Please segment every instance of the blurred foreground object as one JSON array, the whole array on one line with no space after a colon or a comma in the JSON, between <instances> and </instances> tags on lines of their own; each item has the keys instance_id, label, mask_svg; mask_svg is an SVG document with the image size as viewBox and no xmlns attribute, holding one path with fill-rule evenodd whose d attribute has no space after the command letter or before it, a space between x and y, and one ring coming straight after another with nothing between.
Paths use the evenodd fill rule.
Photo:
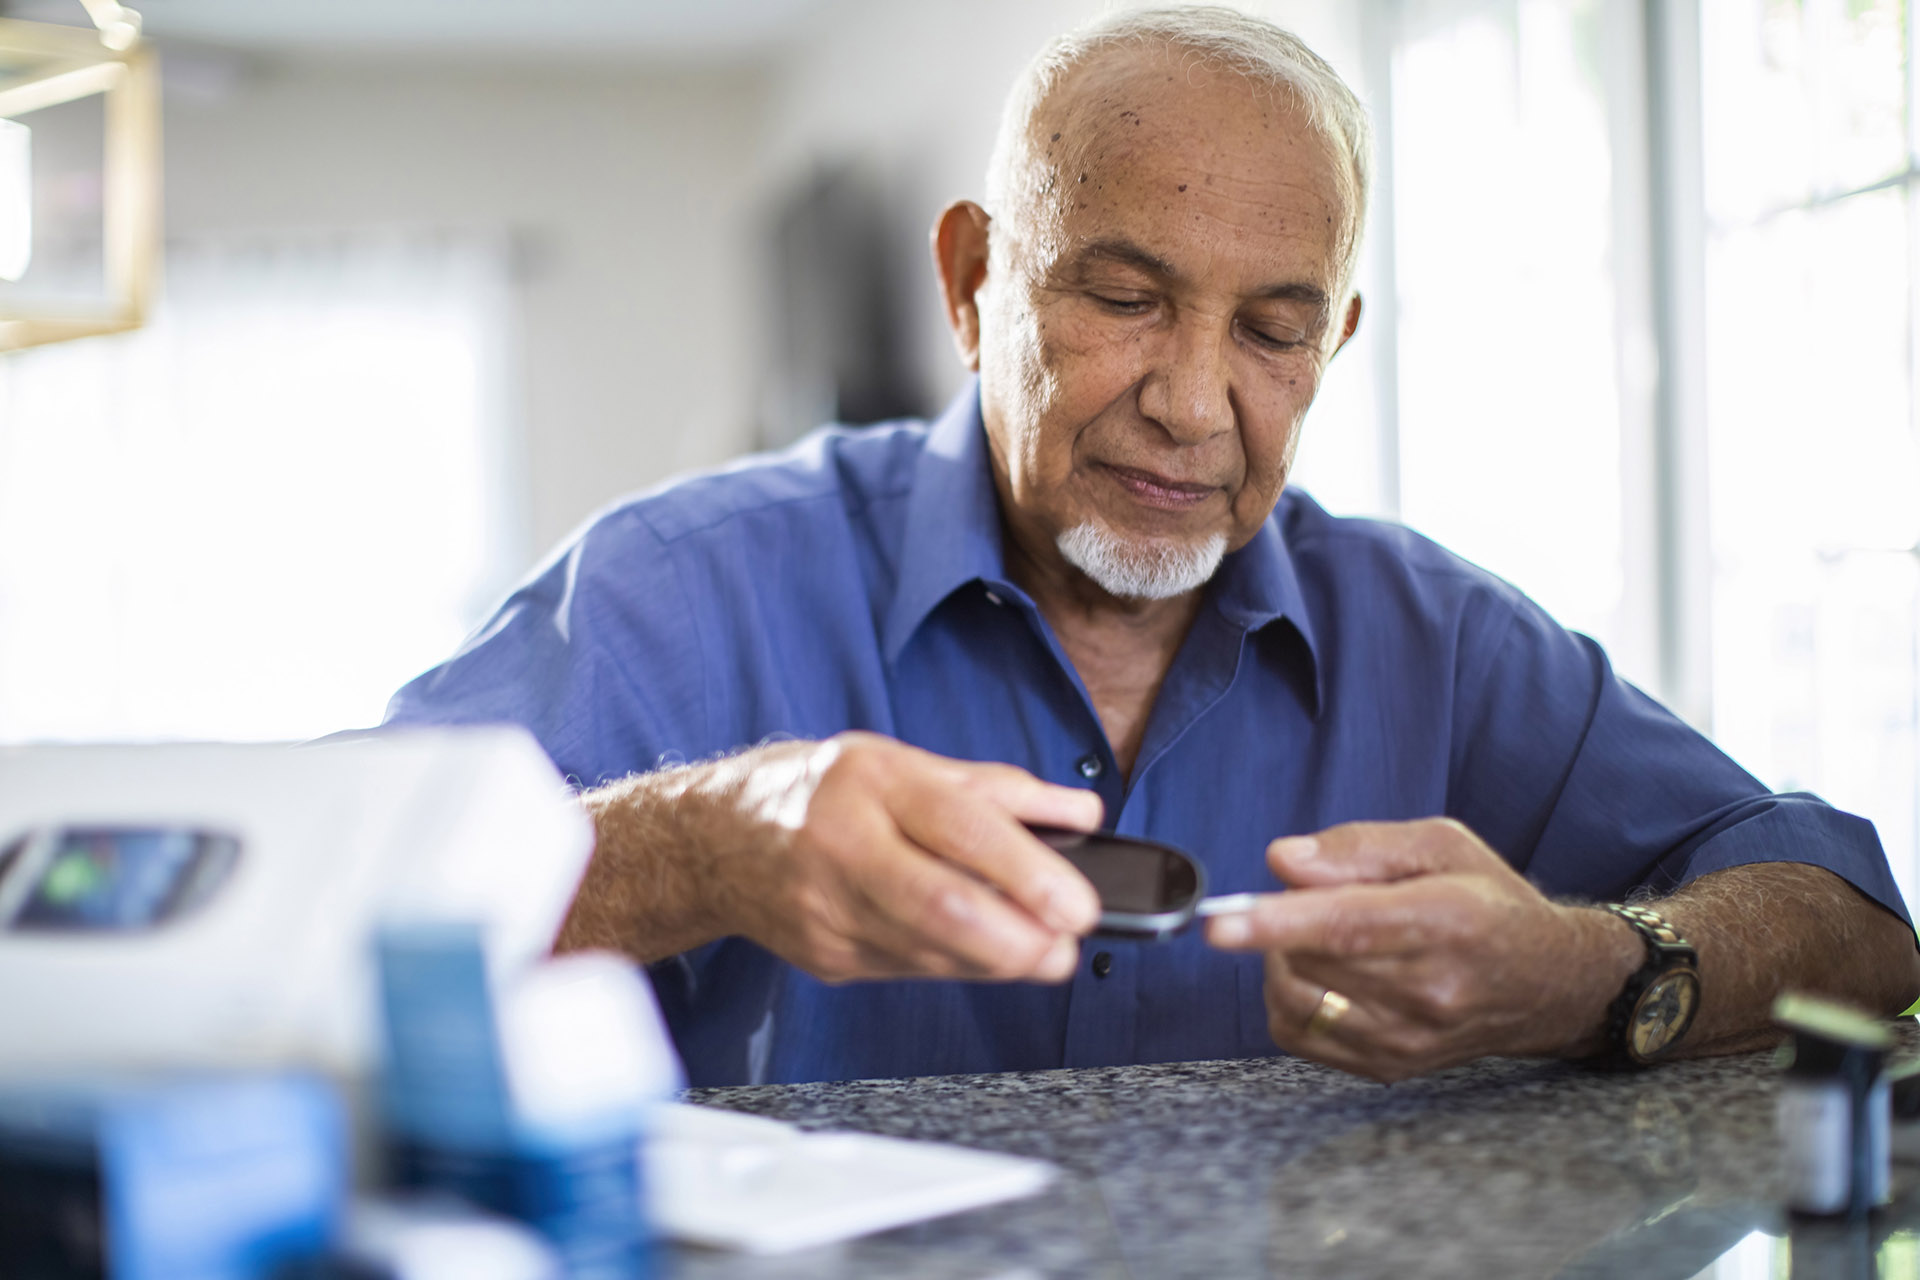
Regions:
<instances>
[{"instance_id":1,"label":"blurred foreground object","mask_svg":"<svg viewBox=\"0 0 1920 1280\"><path fill-rule=\"evenodd\" d=\"M328 1246L345 1205L348 1173L346 1125L333 1087L314 1077L194 1075L161 1079L107 1079L0 1087L0 1275L32 1280L97 1276L107 1280L216 1280L270 1275L281 1265L317 1258Z\"/></svg>"},{"instance_id":2,"label":"blurred foreground object","mask_svg":"<svg viewBox=\"0 0 1920 1280\"><path fill-rule=\"evenodd\" d=\"M394 925L381 929L377 944L387 1037L382 1106L391 1181L411 1193L448 1196L525 1223L552 1244L571 1280L639 1280L650 1272L650 1235L643 1210L641 1144L651 1108L683 1084L683 1072L648 980L627 959L589 952L555 959L503 984L490 978L478 929L450 923Z\"/></svg>"},{"instance_id":3,"label":"blurred foreground object","mask_svg":"<svg viewBox=\"0 0 1920 1280\"><path fill-rule=\"evenodd\" d=\"M160 118L157 58L140 37L140 15L111 0L82 0L96 28L0 19L0 351L137 328L144 322L154 289L160 240Z\"/></svg>"},{"instance_id":4,"label":"blurred foreground object","mask_svg":"<svg viewBox=\"0 0 1920 1280\"><path fill-rule=\"evenodd\" d=\"M458 920L474 927L493 975L517 974L547 953L591 851L592 830L538 746L519 729L402 731L305 745L42 746L0 749L0 1027L0 1079L97 1070L298 1067L323 1071L352 1086L370 1077L378 1043L372 944L377 924Z\"/></svg>"},{"instance_id":5,"label":"blurred foreground object","mask_svg":"<svg viewBox=\"0 0 1920 1280\"><path fill-rule=\"evenodd\" d=\"M349 1207L338 1249L336 1274L368 1280L563 1280L565 1273L560 1260L542 1238L523 1225L477 1211L455 1200L360 1200Z\"/></svg>"},{"instance_id":6,"label":"blurred foreground object","mask_svg":"<svg viewBox=\"0 0 1920 1280\"><path fill-rule=\"evenodd\" d=\"M1057 1176L1045 1163L862 1134L802 1134L778 1123L664 1103L685 1078L648 979L627 959L592 953L546 959L592 849L592 827L537 744L517 727L396 730L299 746L206 744L0 747L0 1237L0 1244L104 1258L92 1275L176 1279L264 1275L272 1264L328 1250L334 1267L367 1266L422 1280L456 1272L477 1280L469 1254L517 1240L502 1276L642 1277L652 1269L649 1206L663 1234L763 1252L790 1250L1037 1192ZM103 1229L144 1179L160 1179L179 1200L178 1235ZM386 1177L386 1198L366 1200L342 1229L348 1156L364 1189ZM173 1135L127 1164L126 1124ZM103 1252L118 1240L168 1261L146 1270ZM34 1245L5 1224L53 1220L67 1223ZM242 1182L251 1193L227 1199L194 1188ZM0 1276L68 1274L11 1267L0 1253ZM341 1136L342 1095L355 1142Z\"/></svg>"},{"instance_id":7,"label":"blurred foreground object","mask_svg":"<svg viewBox=\"0 0 1920 1280\"><path fill-rule=\"evenodd\" d=\"M1791 1056L1779 1101L1778 1122L1784 1153L1788 1208L1799 1214L1861 1219L1890 1195L1890 1088L1884 1067L1895 1038L1886 1024L1849 1006L1792 991L1778 997L1773 1007L1774 1022L1792 1033Z\"/></svg>"},{"instance_id":8,"label":"blurred foreground object","mask_svg":"<svg viewBox=\"0 0 1920 1280\"><path fill-rule=\"evenodd\" d=\"M1053 1184L1059 1171L1046 1162L946 1145L850 1132L806 1132L775 1120L665 1101L685 1078L649 981L625 958L588 952L548 961L502 984L488 978L474 931L455 923L383 927L378 948L388 1042L382 1105L391 1179L404 1193L446 1196L532 1226L558 1253L569 1280L635 1279L651 1272L651 1235L762 1254L786 1253L1034 1194Z\"/></svg>"}]
</instances>

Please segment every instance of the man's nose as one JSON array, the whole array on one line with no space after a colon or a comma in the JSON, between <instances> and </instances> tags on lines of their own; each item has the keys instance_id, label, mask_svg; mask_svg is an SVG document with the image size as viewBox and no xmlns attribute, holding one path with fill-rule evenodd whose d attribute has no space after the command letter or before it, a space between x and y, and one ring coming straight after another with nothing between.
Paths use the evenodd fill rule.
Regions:
<instances>
[{"instance_id":1,"label":"man's nose","mask_svg":"<svg viewBox=\"0 0 1920 1280\"><path fill-rule=\"evenodd\" d=\"M1178 444L1193 444L1234 428L1227 335L1197 317L1185 317L1168 332L1141 390L1140 407L1144 415L1161 425Z\"/></svg>"}]
</instances>

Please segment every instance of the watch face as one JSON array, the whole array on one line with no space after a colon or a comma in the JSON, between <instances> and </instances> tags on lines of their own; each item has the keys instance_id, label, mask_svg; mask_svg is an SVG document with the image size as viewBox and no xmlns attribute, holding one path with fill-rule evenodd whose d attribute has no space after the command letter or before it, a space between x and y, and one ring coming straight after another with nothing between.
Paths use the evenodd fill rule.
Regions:
<instances>
[{"instance_id":1,"label":"watch face","mask_svg":"<svg viewBox=\"0 0 1920 1280\"><path fill-rule=\"evenodd\" d=\"M1646 1061L1658 1056L1677 1040L1690 1024L1698 1002L1699 987L1697 974L1690 969L1679 969L1661 975L1643 992L1636 1006L1628 1031L1629 1051L1637 1060Z\"/></svg>"}]
</instances>

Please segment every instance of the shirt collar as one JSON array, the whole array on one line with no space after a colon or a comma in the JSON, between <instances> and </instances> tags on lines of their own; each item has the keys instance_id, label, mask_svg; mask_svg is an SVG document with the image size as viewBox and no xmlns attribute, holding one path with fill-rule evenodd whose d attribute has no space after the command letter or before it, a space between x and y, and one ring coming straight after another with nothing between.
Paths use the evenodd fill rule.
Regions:
<instances>
[{"instance_id":1,"label":"shirt collar","mask_svg":"<svg viewBox=\"0 0 1920 1280\"><path fill-rule=\"evenodd\" d=\"M925 618L953 592L974 581L985 581L995 590L1012 587L1005 580L1001 524L976 382L971 383L933 424L915 470L898 569L896 591L885 622L883 637L886 660L892 665Z\"/></svg>"},{"instance_id":2,"label":"shirt collar","mask_svg":"<svg viewBox=\"0 0 1920 1280\"><path fill-rule=\"evenodd\" d=\"M1297 637L1305 665L1295 668L1304 676L1311 695L1312 716L1317 719L1324 704L1318 647L1295 566L1277 515L1272 513L1244 547L1226 557L1211 586L1213 604L1225 619L1249 633L1261 630L1274 623L1284 623Z\"/></svg>"},{"instance_id":3,"label":"shirt collar","mask_svg":"<svg viewBox=\"0 0 1920 1280\"><path fill-rule=\"evenodd\" d=\"M999 502L993 479L976 378L932 425L917 465L907 512L895 594L884 624L885 657L891 666L927 617L955 591L975 581L1026 604L1026 594L1006 579ZM1276 517L1271 515L1248 544L1226 558L1210 589L1213 606L1232 624L1252 632L1284 619L1298 635L1305 653L1316 715L1322 702L1317 647L1296 570Z\"/></svg>"}]
</instances>

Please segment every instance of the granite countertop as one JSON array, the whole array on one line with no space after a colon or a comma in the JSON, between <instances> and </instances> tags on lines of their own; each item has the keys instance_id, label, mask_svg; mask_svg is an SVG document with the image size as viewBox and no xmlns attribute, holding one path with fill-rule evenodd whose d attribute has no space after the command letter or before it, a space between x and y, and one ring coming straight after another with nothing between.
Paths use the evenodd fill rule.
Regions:
<instances>
[{"instance_id":1,"label":"granite countertop","mask_svg":"<svg viewBox=\"0 0 1920 1280\"><path fill-rule=\"evenodd\" d=\"M694 1091L688 1100L820 1127L944 1141L1055 1161L1066 1176L1037 1197L782 1258L758 1259L690 1249L669 1250L663 1273L688 1280L772 1277L1134 1277L1158 1276L1495 1277L1562 1276L1689 1280L1733 1249L1724 1274L1784 1276L1790 1251L1795 1275L1854 1276L1851 1263L1803 1267L1819 1249L1839 1257L1900 1256L1919 1269L1920 1169L1895 1168L1896 1204L1865 1235L1801 1230L1785 1241L1773 1113L1779 1078L1770 1052L1615 1074L1557 1062L1490 1060L1388 1087L1292 1058ZM1902 1057L1920 1051L1920 1028L1905 1024Z\"/></svg>"}]
</instances>

